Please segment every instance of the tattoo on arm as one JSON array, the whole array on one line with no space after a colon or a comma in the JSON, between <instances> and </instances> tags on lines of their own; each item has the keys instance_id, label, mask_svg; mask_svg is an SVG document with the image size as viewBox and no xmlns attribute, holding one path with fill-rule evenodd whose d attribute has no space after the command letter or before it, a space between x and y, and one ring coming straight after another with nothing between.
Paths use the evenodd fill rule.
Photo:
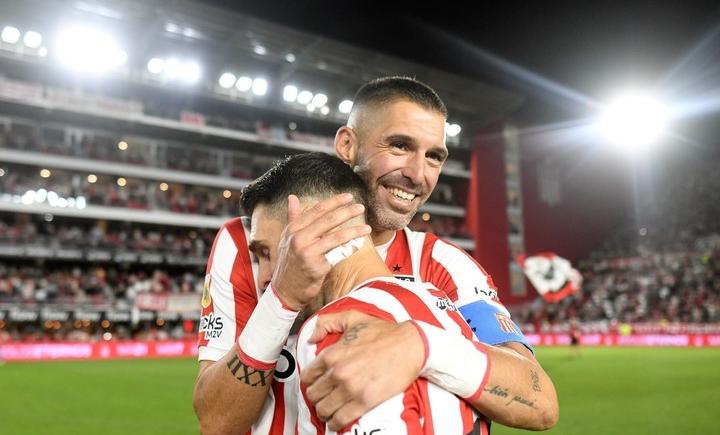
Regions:
<instances>
[{"instance_id":1,"label":"tattoo on arm","mask_svg":"<svg viewBox=\"0 0 720 435\"><path fill-rule=\"evenodd\" d=\"M540 385L540 380L538 375L537 372L531 370L531 375L533 386L532 384L533 391L537 392L541 392L542 391Z\"/></svg>"},{"instance_id":2,"label":"tattoo on arm","mask_svg":"<svg viewBox=\"0 0 720 435\"><path fill-rule=\"evenodd\" d=\"M510 397L510 395L507 388L503 388L498 385L496 385L491 388L484 388L484 391L492 395L504 398ZM511 403L516 402L535 409L534 401L526 399L518 395L516 395L506 403L506 406L510 405Z\"/></svg>"},{"instance_id":3,"label":"tattoo on arm","mask_svg":"<svg viewBox=\"0 0 720 435\"><path fill-rule=\"evenodd\" d=\"M253 368L246 365L239 359L238 355L233 355L232 359L226 364L231 373L236 379L240 380L246 384L252 386L265 386L272 381L272 374L274 369L264 371Z\"/></svg>"},{"instance_id":4,"label":"tattoo on arm","mask_svg":"<svg viewBox=\"0 0 720 435\"><path fill-rule=\"evenodd\" d=\"M359 331L360 331L368 326L368 324L364 322L355 325L349 329L344 333L342 343L344 344L348 344L353 341L357 339L359 335Z\"/></svg>"}]
</instances>

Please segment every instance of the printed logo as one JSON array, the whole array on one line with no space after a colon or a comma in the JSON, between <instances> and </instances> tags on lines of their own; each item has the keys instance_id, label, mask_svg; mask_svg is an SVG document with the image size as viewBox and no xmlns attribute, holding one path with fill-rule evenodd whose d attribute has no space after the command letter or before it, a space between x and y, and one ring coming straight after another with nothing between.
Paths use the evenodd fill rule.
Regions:
<instances>
[{"instance_id":1,"label":"printed logo","mask_svg":"<svg viewBox=\"0 0 720 435\"><path fill-rule=\"evenodd\" d=\"M202 308L205 309L209 307L212 302L210 291L211 284L212 280L211 274L206 274L205 278L201 303Z\"/></svg>"},{"instance_id":2,"label":"printed logo","mask_svg":"<svg viewBox=\"0 0 720 435\"><path fill-rule=\"evenodd\" d=\"M410 282L415 282L415 277L412 275L394 275L394 277L400 280Z\"/></svg>"},{"instance_id":3,"label":"printed logo","mask_svg":"<svg viewBox=\"0 0 720 435\"><path fill-rule=\"evenodd\" d=\"M381 428L370 429L369 431L359 428L357 424L354 424L349 431L343 433L343 435L374 435L378 434L383 433Z\"/></svg>"},{"instance_id":4,"label":"printed logo","mask_svg":"<svg viewBox=\"0 0 720 435\"><path fill-rule=\"evenodd\" d=\"M437 298L436 302L436 306L440 309L442 310L457 311L456 307L449 299L445 298Z\"/></svg>"},{"instance_id":5,"label":"printed logo","mask_svg":"<svg viewBox=\"0 0 720 435\"><path fill-rule=\"evenodd\" d=\"M288 347L283 347L279 358L277 362L275 370L273 374L273 378L277 381L282 382L286 382L293 377L296 371L296 360L291 352Z\"/></svg>"},{"instance_id":6,"label":"printed logo","mask_svg":"<svg viewBox=\"0 0 720 435\"><path fill-rule=\"evenodd\" d=\"M209 313L208 315L201 317L201 321L200 332L203 332L206 340L220 338L222 334L223 320L221 316L217 316L213 313Z\"/></svg>"},{"instance_id":7,"label":"printed logo","mask_svg":"<svg viewBox=\"0 0 720 435\"><path fill-rule=\"evenodd\" d=\"M497 292L491 289L479 289L478 287L474 287L475 294L479 295L483 295L490 298L494 300L498 300Z\"/></svg>"},{"instance_id":8,"label":"printed logo","mask_svg":"<svg viewBox=\"0 0 720 435\"><path fill-rule=\"evenodd\" d=\"M500 313L496 313L495 315L498 322L503 332L510 334L518 333L517 332L514 324L510 318L504 314Z\"/></svg>"}]
</instances>

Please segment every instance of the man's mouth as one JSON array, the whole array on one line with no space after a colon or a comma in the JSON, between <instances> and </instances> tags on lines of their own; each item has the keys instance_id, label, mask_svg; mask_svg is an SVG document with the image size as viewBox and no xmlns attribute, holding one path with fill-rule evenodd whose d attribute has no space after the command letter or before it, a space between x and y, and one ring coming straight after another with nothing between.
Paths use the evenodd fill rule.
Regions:
<instances>
[{"instance_id":1,"label":"man's mouth","mask_svg":"<svg viewBox=\"0 0 720 435\"><path fill-rule=\"evenodd\" d=\"M389 193L398 198L403 200L410 201L414 200L418 195L413 192L409 192L399 188L395 187L384 186Z\"/></svg>"}]
</instances>

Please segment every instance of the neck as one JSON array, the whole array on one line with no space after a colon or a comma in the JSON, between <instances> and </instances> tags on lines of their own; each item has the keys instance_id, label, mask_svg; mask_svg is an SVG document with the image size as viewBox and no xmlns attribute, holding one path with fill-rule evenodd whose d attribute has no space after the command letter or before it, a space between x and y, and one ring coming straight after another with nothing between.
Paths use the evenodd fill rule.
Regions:
<instances>
[{"instance_id":1,"label":"neck","mask_svg":"<svg viewBox=\"0 0 720 435\"><path fill-rule=\"evenodd\" d=\"M347 294L354 288L361 283L368 280L379 277L392 277L391 272L377 253L371 240L366 237L365 242L361 249L335 266L326 277L323 286L323 292L327 303L339 298Z\"/></svg>"},{"instance_id":2,"label":"neck","mask_svg":"<svg viewBox=\"0 0 720 435\"><path fill-rule=\"evenodd\" d=\"M385 229L377 230L373 229L371 235L373 243L376 246L384 244L390 241L396 232L395 230L389 230Z\"/></svg>"}]
</instances>

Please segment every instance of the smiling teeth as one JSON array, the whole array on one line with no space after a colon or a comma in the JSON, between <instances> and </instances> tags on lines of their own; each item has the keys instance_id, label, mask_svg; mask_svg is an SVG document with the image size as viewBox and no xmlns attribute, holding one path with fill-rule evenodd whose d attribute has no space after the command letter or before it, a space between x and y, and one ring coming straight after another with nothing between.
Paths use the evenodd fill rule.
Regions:
<instances>
[{"instance_id":1,"label":"smiling teeth","mask_svg":"<svg viewBox=\"0 0 720 435\"><path fill-rule=\"evenodd\" d=\"M402 199L409 200L413 200L416 196L415 194L409 193L397 188L388 188L388 191L393 194L393 195Z\"/></svg>"}]
</instances>

